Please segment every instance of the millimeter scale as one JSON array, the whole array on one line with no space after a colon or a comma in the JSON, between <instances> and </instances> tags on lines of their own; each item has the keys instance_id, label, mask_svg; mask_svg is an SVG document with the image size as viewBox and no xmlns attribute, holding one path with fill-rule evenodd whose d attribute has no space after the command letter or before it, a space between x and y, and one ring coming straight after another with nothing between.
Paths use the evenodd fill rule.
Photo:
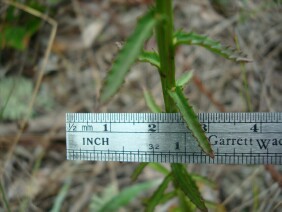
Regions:
<instances>
[{"instance_id":1,"label":"millimeter scale","mask_svg":"<svg viewBox=\"0 0 282 212\"><path fill-rule=\"evenodd\" d=\"M134 162L180 163L219 164L282 164L282 112L259 112L257 113L199 113L198 118L214 151L214 158L211 158L202 151L195 139L187 128L183 119L179 113L66 113L66 141L67 145L66 154L68 160L111 161Z\"/></svg>"}]
</instances>

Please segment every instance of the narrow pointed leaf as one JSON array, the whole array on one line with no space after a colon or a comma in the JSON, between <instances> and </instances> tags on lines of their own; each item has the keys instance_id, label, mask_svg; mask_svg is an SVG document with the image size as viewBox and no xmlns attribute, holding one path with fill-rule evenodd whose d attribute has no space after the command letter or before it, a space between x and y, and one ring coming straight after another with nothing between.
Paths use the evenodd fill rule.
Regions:
<instances>
[{"instance_id":1,"label":"narrow pointed leaf","mask_svg":"<svg viewBox=\"0 0 282 212\"><path fill-rule=\"evenodd\" d=\"M143 162L139 164L135 169L132 175L131 174L131 179L132 181L136 181L137 179L144 169L149 163L147 162Z\"/></svg>"},{"instance_id":2,"label":"narrow pointed leaf","mask_svg":"<svg viewBox=\"0 0 282 212\"><path fill-rule=\"evenodd\" d=\"M129 70L131 66L135 61L138 57L143 48L145 41L150 37L154 27L158 23L158 19L154 17L154 10L149 10L144 16L140 18L135 29L133 33L129 38L119 53L111 68L103 86L101 92L100 100L103 102L107 101L112 96L113 96L123 83L125 77Z\"/></svg>"},{"instance_id":3,"label":"narrow pointed leaf","mask_svg":"<svg viewBox=\"0 0 282 212\"><path fill-rule=\"evenodd\" d=\"M159 163L149 163L149 167L160 173L164 175L168 175L170 172L168 169L161 164Z\"/></svg>"},{"instance_id":4,"label":"narrow pointed leaf","mask_svg":"<svg viewBox=\"0 0 282 212\"><path fill-rule=\"evenodd\" d=\"M153 212L155 208L160 202L161 201L165 191L172 178L171 174L170 174L166 176L163 181L160 185L155 191L150 199L148 200L146 210L144 211L149 212Z\"/></svg>"},{"instance_id":5,"label":"narrow pointed leaf","mask_svg":"<svg viewBox=\"0 0 282 212\"><path fill-rule=\"evenodd\" d=\"M157 104L154 99L152 95L149 91L145 90L143 91L146 104L152 112L157 113L161 113L162 111L161 107L157 105Z\"/></svg>"},{"instance_id":6,"label":"narrow pointed leaf","mask_svg":"<svg viewBox=\"0 0 282 212\"><path fill-rule=\"evenodd\" d=\"M184 192L184 193L196 206L198 208L202 211L207 211L204 201L201 195L195 182L189 174L186 169L182 164L171 164L172 171L174 179L174 182L178 185L176 186Z\"/></svg>"},{"instance_id":7,"label":"narrow pointed leaf","mask_svg":"<svg viewBox=\"0 0 282 212\"><path fill-rule=\"evenodd\" d=\"M96 193L92 196L90 206L90 211L99 211L113 198L118 195L119 192L117 183L115 181L107 186L98 194Z\"/></svg>"},{"instance_id":8,"label":"narrow pointed leaf","mask_svg":"<svg viewBox=\"0 0 282 212\"><path fill-rule=\"evenodd\" d=\"M162 196L159 202L159 204L163 204L167 202L177 196L176 190L173 190L173 191L166 193L163 195Z\"/></svg>"},{"instance_id":9,"label":"narrow pointed leaf","mask_svg":"<svg viewBox=\"0 0 282 212\"><path fill-rule=\"evenodd\" d=\"M68 193L69 187L70 189L71 182L71 178L69 178L71 177L67 178L65 183L64 184L55 200L54 204L51 210L51 212L57 212L61 211L61 209L63 202L65 199Z\"/></svg>"},{"instance_id":10,"label":"narrow pointed leaf","mask_svg":"<svg viewBox=\"0 0 282 212\"><path fill-rule=\"evenodd\" d=\"M175 33L174 38L174 45L186 44L189 45L198 45L203 47L214 53L215 53L229 60L235 61L238 62L251 62L251 60L245 57L242 52L237 51L236 49L232 49L229 47L223 45L218 42L213 40L209 37L192 32L186 33L188 32L179 31Z\"/></svg>"},{"instance_id":11,"label":"narrow pointed leaf","mask_svg":"<svg viewBox=\"0 0 282 212\"><path fill-rule=\"evenodd\" d=\"M190 130L192 134L195 138L199 145L205 153L207 153L210 157L214 157L213 151L209 142L199 122L196 114L193 109L189 104L187 99L186 99L184 95L181 87L176 87L169 91L168 92L169 94L175 103L181 114L187 126Z\"/></svg>"},{"instance_id":12,"label":"narrow pointed leaf","mask_svg":"<svg viewBox=\"0 0 282 212\"><path fill-rule=\"evenodd\" d=\"M220 205L218 203L210 201L205 201L206 206L210 209L217 210L215 211L220 211Z\"/></svg>"},{"instance_id":13,"label":"narrow pointed leaf","mask_svg":"<svg viewBox=\"0 0 282 212\"><path fill-rule=\"evenodd\" d=\"M179 206L181 211L186 212L194 212L196 211L196 207L195 204L194 204L190 201L182 190L177 190L178 197L179 201Z\"/></svg>"},{"instance_id":14,"label":"narrow pointed leaf","mask_svg":"<svg viewBox=\"0 0 282 212\"><path fill-rule=\"evenodd\" d=\"M160 69L160 61L159 56L157 52L143 51L142 51L138 58L139 61L141 62L145 62L149 63L159 69Z\"/></svg>"},{"instance_id":15,"label":"narrow pointed leaf","mask_svg":"<svg viewBox=\"0 0 282 212\"><path fill-rule=\"evenodd\" d=\"M120 193L111 199L111 200L104 204L104 206L98 211L103 212L107 212L116 211L121 207L126 205L140 194L155 187L159 185L160 181L158 180L155 180L151 181L147 181L142 183L136 184L127 188L123 189Z\"/></svg>"},{"instance_id":16,"label":"narrow pointed leaf","mask_svg":"<svg viewBox=\"0 0 282 212\"><path fill-rule=\"evenodd\" d=\"M192 79L194 72L193 70L186 72L182 74L179 78L178 80L177 78L176 84L177 86L182 87L184 87L187 83L188 85L188 82Z\"/></svg>"}]
</instances>

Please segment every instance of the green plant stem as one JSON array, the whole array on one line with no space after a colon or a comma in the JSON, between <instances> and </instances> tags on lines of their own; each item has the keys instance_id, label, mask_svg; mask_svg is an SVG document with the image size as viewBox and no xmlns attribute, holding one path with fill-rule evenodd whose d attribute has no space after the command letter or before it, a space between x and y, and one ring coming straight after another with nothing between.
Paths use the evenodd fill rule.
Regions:
<instances>
[{"instance_id":1,"label":"green plant stem","mask_svg":"<svg viewBox=\"0 0 282 212\"><path fill-rule=\"evenodd\" d=\"M250 95L248 81L247 77L246 68L245 64L241 62L240 65L242 77L243 87L241 91L242 94L246 101L247 107L248 112L252 112L253 110L253 108ZM236 46L238 51L241 51L239 43L238 38L236 35L234 38Z\"/></svg>"},{"instance_id":2,"label":"green plant stem","mask_svg":"<svg viewBox=\"0 0 282 212\"><path fill-rule=\"evenodd\" d=\"M157 15L165 19L156 26L156 34L159 53L160 63L160 75L162 87L165 106L165 111L170 113L178 111L176 105L173 100L169 95L169 91L176 86L175 75L175 59L174 61L175 53L175 48L173 42L174 25L173 24L173 8L171 0L156 0L156 9ZM181 166L186 170L185 166L181 164L171 164L172 169L172 173L176 175L181 174L183 173L174 173L174 168ZM178 184L174 178L173 183L176 190L178 189Z\"/></svg>"},{"instance_id":3,"label":"green plant stem","mask_svg":"<svg viewBox=\"0 0 282 212\"><path fill-rule=\"evenodd\" d=\"M10 206L8 200L7 202L6 194L4 189L4 185L3 187L1 182L0 180L0 190L2 195L2 199L6 208L8 212L11 212Z\"/></svg>"},{"instance_id":4,"label":"green plant stem","mask_svg":"<svg viewBox=\"0 0 282 212\"><path fill-rule=\"evenodd\" d=\"M156 0L156 9L157 15L165 19L159 23L156 28L156 32L157 42L159 52L160 60L160 75L162 87L165 106L165 112L177 112L176 106L171 98L168 93L168 90L172 89L176 85L175 78L175 63L174 58L175 50L173 42L174 25L173 24L173 8L171 0Z\"/></svg>"}]
</instances>

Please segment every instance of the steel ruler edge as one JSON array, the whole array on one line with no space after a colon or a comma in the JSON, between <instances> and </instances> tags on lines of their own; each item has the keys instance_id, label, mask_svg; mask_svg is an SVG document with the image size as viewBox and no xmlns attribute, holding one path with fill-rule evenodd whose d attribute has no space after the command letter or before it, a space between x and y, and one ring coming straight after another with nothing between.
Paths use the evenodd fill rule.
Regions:
<instances>
[{"instance_id":1,"label":"steel ruler edge","mask_svg":"<svg viewBox=\"0 0 282 212\"><path fill-rule=\"evenodd\" d=\"M68 160L112 161L135 162L183 163L220 164L282 164L282 112L258 112L256 113L198 113L198 118L212 146L215 156L213 159L206 155L200 148L188 129L179 113L66 113L66 154Z\"/></svg>"}]
</instances>

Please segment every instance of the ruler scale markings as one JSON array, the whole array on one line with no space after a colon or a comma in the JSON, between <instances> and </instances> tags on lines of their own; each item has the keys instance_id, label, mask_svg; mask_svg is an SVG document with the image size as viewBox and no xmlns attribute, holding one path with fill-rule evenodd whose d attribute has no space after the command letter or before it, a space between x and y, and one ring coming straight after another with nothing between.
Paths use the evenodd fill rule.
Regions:
<instances>
[{"instance_id":1,"label":"ruler scale markings","mask_svg":"<svg viewBox=\"0 0 282 212\"><path fill-rule=\"evenodd\" d=\"M262 122L266 122L266 116L264 112L262 114Z\"/></svg>"},{"instance_id":2,"label":"ruler scale markings","mask_svg":"<svg viewBox=\"0 0 282 212\"><path fill-rule=\"evenodd\" d=\"M273 119L274 122L278 122L278 117L274 116Z\"/></svg>"},{"instance_id":3,"label":"ruler scale markings","mask_svg":"<svg viewBox=\"0 0 282 212\"><path fill-rule=\"evenodd\" d=\"M282 152L282 126L281 113L199 113L198 117L201 123L207 125L207 136L216 151L215 159L208 158L200 149L189 131L184 126L184 122L179 114L169 114L165 113L153 114L125 114L116 113L108 114L70 113L66 115L67 160L94 160L139 162L137 161L156 162L215 163L240 164L281 164ZM157 125L151 133L148 129L149 124ZM154 146L158 145L158 148L149 150L149 143ZM122 145L122 151L119 150Z\"/></svg>"},{"instance_id":4,"label":"ruler scale markings","mask_svg":"<svg viewBox=\"0 0 282 212\"><path fill-rule=\"evenodd\" d=\"M220 122L224 122L224 114L222 113L220 114L219 115Z\"/></svg>"},{"instance_id":5,"label":"ruler scale markings","mask_svg":"<svg viewBox=\"0 0 282 212\"><path fill-rule=\"evenodd\" d=\"M203 120L202 113L199 113L198 116L199 121L202 122Z\"/></svg>"},{"instance_id":6,"label":"ruler scale markings","mask_svg":"<svg viewBox=\"0 0 282 212\"><path fill-rule=\"evenodd\" d=\"M226 116L229 116L229 121L230 123L235 122L235 121L234 112L233 114L232 112L230 117L228 113L226 113Z\"/></svg>"},{"instance_id":7,"label":"ruler scale markings","mask_svg":"<svg viewBox=\"0 0 282 212\"><path fill-rule=\"evenodd\" d=\"M251 114L250 113L246 113L246 122L251 122Z\"/></svg>"}]
</instances>

